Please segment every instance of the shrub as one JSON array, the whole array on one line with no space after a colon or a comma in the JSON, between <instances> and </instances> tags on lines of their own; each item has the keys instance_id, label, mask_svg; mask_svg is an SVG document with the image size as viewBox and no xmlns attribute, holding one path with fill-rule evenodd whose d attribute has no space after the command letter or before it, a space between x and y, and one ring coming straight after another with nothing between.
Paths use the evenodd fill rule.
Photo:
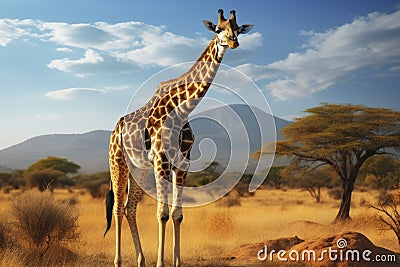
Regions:
<instances>
[{"instance_id":1,"label":"shrub","mask_svg":"<svg viewBox=\"0 0 400 267\"><path fill-rule=\"evenodd\" d=\"M78 200L76 198L72 197L68 198L59 200L59 203L70 206L70 207L74 206L78 204Z\"/></svg>"},{"instance_id":2,"label":"shrub","mask_svg":"<svg viewBox=\"0 0 400 267\"><path fill-rule=\"evenodd\" d=\"M109 184L105 184L101 181L88 181L83 184L83 187L88 190L92 198L104 198L106 194L106 193L109 189Z\"/></svg>"},{"instance_id":3,"label":"shrub","mask_svg":"<svg viewBox=\"0 0 400 267\"><path fill-rule=\"evenodd\" d=\"M342 196L342 189L338 187L331 189L328 191L329 196L336 200L340 200Z\"/></svg>"},{"instance_id":4,"label":"shrub","mask_svg":"<svg viewBox=\"0 0 400 267\"><path fill-rule=\"evenodd\" d=\"M55 183L56 185L58 178L64 175L59 171L48 169L44 170L41 170L33 171L25 175L27 182L28 187L31 188L38 187L39 191L43 191L47 189L48 188L52 189Z\"/></svg>"},{"instance_id":5,"label":"shrub","mask_svg":"<svg viewBox=\"0 0 400 267\"><path fill-rule=\"evenodd\" d=\"M201 186L208 184L215 180L218 176L212 176L214 175L206 171L200 171L202 172L193 173L189 173L186 179L185 185L190 187L194 187Z\"/></svg>"},{"instance_id":6,"label":"shrub","mask_svg":"<svg viewBox=\"0 0 400 267\"><path fill-rule=\"evenodd\" d=\"M377 220L386 225L388 230L392 230L395 234L397 238L399 246L400 246L400 215L399 217L400 212L399 203L396 202L396 197L391 196L385 198L376 205L371 205L370 207L378 211L379 213Z\"/></svg>"},{"instance_id":7,"label":"shrub","mask_svg":"<svg viewBox=\"0 0 400 267\"><path fill-rule=\"evenodd\" d=\"M0 173L0 187L12 187L13 189L17 189L26 184L24 177L22 175L22 171L20 170L15 170L10 173Z\"/></svg>"},{"instance_id":8,"label":"shrub","mask_svg":"<svg viewBox=\"0 0 400 267\"><path fill-rule=\"evenodd\" d=\"M16 221L15 226L17 232L22 237L18 240L27 240L29 244L21 244L38 251L40 255L44 256L45 252L52 246L61 245L71 242L75 242L79 239L78 226L78 217L69 205L55 201L49 192L41 192L30 191L24 193L13 200L11 204L12 208L12 213Z\"/></svg>"},{"instance_id":9,"label":"shrub","mask_svg":"<svg viewBox=\"0 0 400 267\"><path fill-rule=\"evenodd\" d=\"M246 184L241 182L237 184L234 189L238 193L240 197L250 197L255 195L255 192L250 192L248 191L249 187L249 184Z\"/></svg>"},{"instance_id":10,"label":"shrub","mask_svg":"<svg viewBox=\"0 0 400 267\"><path fill-rule=\"evenodd\" d=\"M5 194L9 194L13 188L12 186L8 185L6 187L5 185L2 189L2 192Z\"/></svg>"},{"instance_id":11,"label":"shrub","mask_svg":"<svg viewBox=\"0 0 400 267\"><path fill-rule=\"evenodd\" d=\"M220 199L217 203L218 206L224 207L228 207L241 206L240 196L238 192L235 190L233 190L227 195Z\"/></svg>"},{"instance_id":12,"label":"shrub","mask_svg":"<svg viewBox=\"0 0 400 267\"><path fill-rule=\"evenodd\" d=\"M386 203L393 201L393 194L392 194L387 190L379 190L379 194L377 198L378 202L381 203L385 204Z\"/></svg>"},{"instance_id":13,"label":"shrub","mask_svg":"<svg viewBox=\"0 0 400 267\"><path fill-rule=\"evenodd\" d=\"M74 186L76 185L75 181L71 178L67 176L60 176L58 180L58 184L62 187L69 187Z\"/></svg>"},{"instance_id":14,"label":"shrub","mask_svg":"<svg viewBox=\"0 0 400 267\"><path fill-rule=\"evenodd\" d=\"M12 243L12 241L10 235L10 229L7 223L0 221L0 250L2 250L10 247Z\"/></svg>"}]
</instances>

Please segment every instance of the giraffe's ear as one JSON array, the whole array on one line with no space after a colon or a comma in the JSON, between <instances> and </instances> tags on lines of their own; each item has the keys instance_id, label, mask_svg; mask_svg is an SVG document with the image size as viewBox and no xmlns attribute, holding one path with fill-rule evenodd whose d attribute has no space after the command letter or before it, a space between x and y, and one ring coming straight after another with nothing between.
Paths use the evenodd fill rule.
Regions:
<instances>
[{"instance_id":1,"label":"giraffe's ear","mask_svg":"<svg viewBox=\"0 0 400 267\"><path fill-rule=\"evenodd\" d=\"M207 20L203 20L203 23L208 30L214 32L215 32L216 28L216 25L212 22Z\"/></svg>"},{"instance_id":2,"label":"giraffe's ear","mask_svg":"<svg viewBox=\"0 0 400 267\"><path fill-rule=\"evenodd\" d=\"M246 24L242 25L239 29L239 33L241 34L245 34L249 32L253 27L255 25L251 24Z\"/></svg>"}]
</instances>

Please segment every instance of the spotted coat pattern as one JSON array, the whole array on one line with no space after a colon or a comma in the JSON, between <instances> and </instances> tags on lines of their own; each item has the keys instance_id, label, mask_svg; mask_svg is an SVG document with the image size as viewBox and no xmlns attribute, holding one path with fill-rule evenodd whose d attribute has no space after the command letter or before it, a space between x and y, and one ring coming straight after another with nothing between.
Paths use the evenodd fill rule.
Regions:
<instances>
[{"instance_id":1,"label":"spotted coat pattern","mask_svg":"<svg viewBox=\"0 0 400 267\"><path fill-rule=\"evenodd\" d=\"M168 195L168 183L172 182L173 186L172 205L171 215L174 227L174 266L180 266L180 225L183 219L182 210L182 190L189 166L190 152L194 141L194 137L188 121L188 116L193 110L208 90L216 74L227 47L235 48L239 45L235 34L238 30L234 11L230 19L226 20L220 9L219 14L219 22L217 26L204 23L216 33L214 37L199 58L189 70L178 78L161 83L152 98L141 108L121 118L118 122L110 138L109 159L112 189L114 193L114 203L113 210L116 221L116 247L115 266L121 266L121 227L124 214L129 224L136 251L138 266L145 266L145 260L142 250L136 222L136 209L148 176L148 169L154 168L158 201L157 212L157 218L159 222L159 238L157 266L164 266L165 225L169 218ZM125 194L127 186L128 190L127 197Z\"/></svg>"}]
</instances>

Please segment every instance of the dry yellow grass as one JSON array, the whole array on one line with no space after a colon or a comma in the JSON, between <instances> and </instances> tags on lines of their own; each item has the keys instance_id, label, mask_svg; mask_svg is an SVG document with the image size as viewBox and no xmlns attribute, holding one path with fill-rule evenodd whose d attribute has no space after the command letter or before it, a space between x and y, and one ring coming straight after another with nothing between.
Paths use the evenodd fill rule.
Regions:
<instances>
[{"instance_id":1,"label":"dry yellow grass","mask_svg":"<svg viewBox=\"0 0 400 267\"><path fill-rule=\"evenodd\" d=\"M227 208L221 207L215 203L202 207L184 209L184 220L182 226L182 254L184 266L224 266L223 256L230 250L245 245L269 239L292 236L297 236L306 240L323 236L327 234L348 231L357 231L363 233L376 245L395 251L399 251L395 235L390 231L378 230L379 226L374 218L374 211L360 205L363 199L374 202L379 192L354 192L353 203L351 213L353 220L341 225L330 225L334 218L338 209L339 202L328 197L326 191L322 192L322 203L317 203L304 191L293 189L285 191L281 190L264 189L256 192L254 197L241 199L242 206ZM57 199L75 198L79 202L75 205L80 215L79 221L81 236L80 242L74 245L71 249L80 256L76 266L112 265L114 256L115 229L114 224L108 236L103 239L103 233L105 229L105 211L104 200L92 199L89 194L82 194L82 190L76 190L72 193L64 190L56 190L54 194ZM147 264L154 267L157 254L158 230L158 224L156 218L156 203L154 199L146 196L138 206L138 225ZM133 245L128 225L125 220L123 225L122 254L125 267L135 262ZM171 265L172 253L172 223L168 222L167 231L166 257L167 265ZM9 207L9 201L17 192L5 195L0 195L0 215L6 214ZM18 259L13 259L12 252L8 252L7 256L3 257L3 262L0 266L19 266Z\"/></svg>"}]
</instances>

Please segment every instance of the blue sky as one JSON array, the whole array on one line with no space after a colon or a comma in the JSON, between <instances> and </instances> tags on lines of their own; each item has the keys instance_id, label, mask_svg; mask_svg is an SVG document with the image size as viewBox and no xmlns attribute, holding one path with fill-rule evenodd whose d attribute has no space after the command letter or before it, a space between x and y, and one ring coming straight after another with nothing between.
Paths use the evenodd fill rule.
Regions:
<instances>
[{"instance_id":1,"label":"blue sky","mask_svg":"<svg viewBox=\"0 0 400 267\"><path fill-rule=\"evenodd\" d=\"M49 1L35 1L9 0L0 2L0 92L2 103L0 107L0 150L36 135L55 133L80 133L98 129L112 129L118 118L124 114L132 96L140 85L152 75L169 66L196 59L213 36L202 25L202 19L217 21L217 9L222 8L227 12L232 9L237 9L238 24L251 23L255 25L249 34L238 37L241 45L237 50L227 51L223 63L238 69L250 77L261 89L268 101L274 114L280 117L287 118L302 116L302 111L324 102L360 104L400 109L400 1L379 0L341 1L117 1L92 0Z\"/></svg>"}]
</instances>

